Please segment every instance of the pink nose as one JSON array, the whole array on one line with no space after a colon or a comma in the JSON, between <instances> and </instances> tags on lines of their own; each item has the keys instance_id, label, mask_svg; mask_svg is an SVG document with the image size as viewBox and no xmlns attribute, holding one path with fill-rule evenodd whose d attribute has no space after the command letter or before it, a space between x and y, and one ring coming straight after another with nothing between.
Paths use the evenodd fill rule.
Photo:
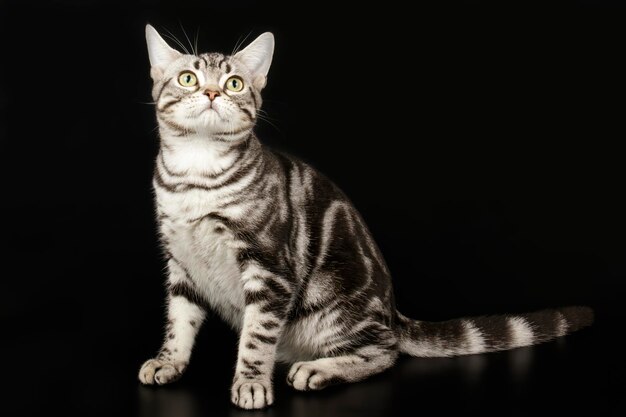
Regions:
<instances>
[{"instance_id":1,"label":"pink nose","mask_svg":"<svg viewBox=\"0 0 626 417\"><path fill-rule=\"evenodd\" d=\"M209 97L210 101L214 101L217 96L220 96L220 92L219 91L207 90L203 93Z\"/></svg>"}]
</instances>

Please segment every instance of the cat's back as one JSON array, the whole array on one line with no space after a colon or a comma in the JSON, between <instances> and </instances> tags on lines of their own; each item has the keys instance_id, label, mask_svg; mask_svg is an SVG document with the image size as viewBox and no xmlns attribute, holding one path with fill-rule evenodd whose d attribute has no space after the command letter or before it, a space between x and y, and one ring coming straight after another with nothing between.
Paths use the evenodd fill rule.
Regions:
<instances>
[{"instance_id":1,"label":"cat's back","mask_svg":"<svg viewBox=\"0 0 626 417\"><path fill-rule=\"evenodd\" d=\"M334 201L341 201L352 205L343 191L327 176L312 165L296 156L285 152L267 149L266 151L275 159L275 166L279 167L281 172L284 176L285 187L292 202L307 204L307 209L317 209L322 210L328 207L328 205Z\"/></svg>"}]
</instances>

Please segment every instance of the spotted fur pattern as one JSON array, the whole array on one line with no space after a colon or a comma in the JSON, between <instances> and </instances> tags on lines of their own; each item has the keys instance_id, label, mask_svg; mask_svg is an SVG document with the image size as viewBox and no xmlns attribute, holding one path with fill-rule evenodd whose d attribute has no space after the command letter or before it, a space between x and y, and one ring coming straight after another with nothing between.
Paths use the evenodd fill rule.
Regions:
<instances>
[{"instance_id":1,"label":"spotted fur pattern","mask_svg":"<svg viewBox=\"0 0 626 417\"><path fill-rule=\"evenodd\" d=\"M324 176L297 158L268 150L259 142L252 131L261 105L261 94L272 57L273 35L263 34L244 50L231 56L219 54L182 55L168 46L151 26L146 27L154 85L153 91L161 142L154 175L157 217L168 269L168 316L164 344L156 357L143 364L138 378L145 384L166 384L179 378L187 366L197 332L209 308L215 311L239 333L239 351L231 393L232 403L247 409L262 408L273 403L272 376L275 361L293 363L286 382L298 390L317 390L333 384L357 381L391 367L401 351L415 356L447 356L480 353L531 345L558 337L591 323L591 310L580 306L523 315L468 318L439 323L410 320L396 311L389 270L364 221L343 192ZM178 82L179 73L191 70L199 82L186 88ZM224 85L231 76L241 77L245 86L240 92L229 91ZM214 101L206 91L213 91Z\"/></svg>"}]
</instances>

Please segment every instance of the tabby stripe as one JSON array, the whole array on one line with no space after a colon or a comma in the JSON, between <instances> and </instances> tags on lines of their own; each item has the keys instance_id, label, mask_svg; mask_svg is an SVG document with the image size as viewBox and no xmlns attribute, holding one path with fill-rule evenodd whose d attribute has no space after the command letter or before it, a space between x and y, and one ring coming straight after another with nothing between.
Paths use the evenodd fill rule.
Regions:
<instances>
[{"instance_id":1,"label":"tabby stripe","mask_svg":"<svg viewBox=\"0 0 626 417\"><path fill-rule=\"evenodd\" d=\"M236 190L229 193L225 193L219 197L221 202L217 207L218 210L222 210L226 208L236 206L240 204L245 201L246 202L250 202L250 195L258 195L262 187L262 183L259 181L252 181L245 189L245 193L240 190Z\"/></svg>"},{"instance_id":2,"label":"tabby stripe","mask_svg":"<svg viewBox=\"0 0 626 417\"><path fill-rule=\"evenodd\" d=\"M201 305L205 304L205 301L192 286L192 285L185 281L181 281L169 286L168 291L173 296L180 296L185 298L189 301L197 305Z\"/></svg>"},{"instance_id":3,"label":"tabby stripe","mask_svg":"<svg viewBox=\"0 0 626 417\"><path fill-rule=\"evenodd\" d=\"M251 88L250 90L251 98L252 98L254 105L255 109L258 108L258 102L255 93Z\"/></svg>"},{"instance_id":4,"label":"tabby stripe","mask_svg":"<svg viewBox=\"0 0 626 417\"><path fill-rule=\"evenodd\" d=\"M180 102L180 99L173 99L165 104L160 108L156 109L161 112L165 111L172 106L177 103Z\"/></svg>"},{"instance_id":5,"label":"tabby stripe","mask_svg":"<svg viewBox=\"0 0 626 417\"><path fill-rule=\"evenodd\" d=\"M183 191L185 190L179 190L177 185L169 184L165 182L163 178L159 169L156 169L153 178L156 185L172 193L178 193Z\"/></svg>"},{"instance_id":6,"label":"tabby stripe","mask_svg":"<svg viewBox=\"0 0 626 417\"><path fill-rule=\"evenodd\" d=\"M230 147L228 151L221 156L225 156L233 152L240 152L229 167L217 173L209 174L204 173L197 175L203 179L216 179L227 174L237 168L238 164L247 154L247 149L249 146L250 142L249 138L234 146ZM183 177L187 176L187 173L176 173L167 166L165 159L164 153L160 152L158 158L164 169L169 176L178 177Z\"/></svg>"},{"instance_id":7,"label":"tabby stripe","mask_svg":"<svg viewBox=\"0 0 626 417\"><path fill-rule=\"evenodd\" d=\"M301 295L298 296L299 301L299 305L293 307L290 311L289 315L290 319L289 321L292 321L298 318L300 319L305 318L312 315L320 312L327 308L331 310L336 307L337 303L332 304L334 305L329 305L325 302L313 304L302 305L304 294L306 294L306 286L302 286ZM318 317L319 321L329 313L326 312Z\"/></svg>"},{"instance_id":8,"label":"tabby stripe","mask_svg":"<svg viewBox=\"0 0 626 417\"><path fill-rule=\"evenodd\" d=\"M260 307L259 311L264 314L271 314L279 319L285 319L287 315L286 308L289 300L274 300L274 302L267 302L262 306Z\"/></svg>"},{"instance_id":9,"label":"tabby stripe","mask_svg":"<svg viewBox=\"0 0 626 417\"><path fill-rule=\"evenodd\" d=\"M245 131L250 130L251 130L252 126L248 125L246 125L242 127L233 131L222 132L218 132L212 135L217 136L232 136L240 134Z\"/></svg>"},{"instance_id":10,"label":"tabby stripe","mask_svg":"<svg viewBox=\"0 0 626 417\"><path fill-rule=\"evenodd\" d=\"M168 259L168 260L172 260L176 265L182 269L185 275L185 278L191 281L191 275L186 267L176 258L168 251L166 255Z\"/></svg>"},{"instance_id":11,"label":"tabby stripe","mask_svg":"<svg viewBox=\"0 0 626 417\"><path fill-rule=\"evenodd\" d=\"M509 347L512 341L513 336L509 327L508 321L509 317L505 316L482 316L468 319L467 321L474 325L483 338L485 347L490 350L499 350Z\"/></svg>"},{"instance_id":12,"label":"tabby stripe","mask_svg":"<svg viewBox=\"0 0 626 417\"><path fill-rule=\"evenodd\" d=\"M265 289L261 290L255 291L246 291L244 295L246 305L255 304L260 302L269 300L272 297L269 291Z\"/></svg>"},{"instance_id":13,"label":"tabby stripe","mask_svg":"<svg viewBox=\"0 0 626 417\"><path fill-rule=\"evenodd\" d=\"M240 266L244 267L251 262L256 262L262 265L265 270L277 276L281 276L289 273L279 259L272 255L251 247L240 250L237 256L237 260ZM246 241L252 242L253 240L249 237L242 236Z\"/></svg>"},{"instance_id":14,"label":"tabby stripe","mask_svg":"<svg viewBox=\"0 0 626 417\"><path fill-rule=\"evenodd\" d=\"M288 214L287 222L288 226L287 236L292 237L293 221L293 212L291 190L290 186L292 182L294 166L293 162L281 154L278 154L285 176L284 181L282 185L285 193L284 200L286 206L286 210Z\"/></svg>"},{"instance_id":15,"label":"tabby stripe","mask_svg":"<svg viewBox=\"0 0 626 417\"><path fill-rule=\"evenodd\" d=\"M173 130L176 130L181 132L185 134L190 133L195 133L193 131L182 126L159 115L158 115L160 120Z\"/></svg>"},{"instance_id":16,"label":"tabby stripe","mask_svg":"<svg viewBox=\"0 0 626 417\"><path fill-rule=\"evenodd\" d=\"M244 367L245 367L249 370L248 372L256 376L257 375L261 375L262 373L259 369L257 365L254 364L247 360L248 359L243 358L242 360ZM264 362L260 361L255 361L255 363L258 362L261 364Z\"/></svg>"},{"instance_id":17,"label":"tabby stripe","mask_svg":"<svg viewBox=\"0 0 626 417\"><path fill-rule=\"evenodd\" d=\"M221 183L215 184L211 186L199 187L208 190L212 190L217 189L228 186L246 177L253 169L257 165L261 162L260 159L262 158L254 158L255 155L248 152L246 160L247 164L240 166L238 170L233 171L229 177L225 178ZM243 190L238 191L243 193Z\"/></svg>"},{"instance_id":18,"label":"tabby stripe","mask_svg":"<svg viewBox=\"0 0 626 417\"><path fill-rule=\"evenodd\" d=\"M250 134L243 142L234 147L229 150L227 154L233 152L239 152L239 153L231 165L231 166L224 170L219 173L213 174L204 174L203 176L208 178L215 179L225 175L236 169L238 166L239 162L243 160L247 156L247 152L250 142Z\"/></svg>"},{"instance_id":19,"label":"tabby stripe","mask_svg":"<svg viewBox=\"0 0 626 417\"><path fill-rule=\"evenodd\" d=\"M246 295L246 301L251 300L248 304L257 303L262 301L266 302L260 307L260 313L270 313L281 319L285 318L287 314L287 308L291 300L291 292L286 290L283 286L277 283L274 279L267 278L263 281L267 288L258 292L249 294Z\"/></svg>"},{"instance_id":20,"label":"tabby stripe","mask_svg":"<svg viewBox=\"0 0 626 417\"><path fill-rule=\"evenodd\" d=\"M238 170L234 172L228 177L221 182L213 185L207 185L187 182L175 184L167 184L164 180L159 169L155 169L155 179L157 184L166 190L173 193L179 193L188 191L194 188L209 191L219 189L230 185L245 178L253 169L257 165L261 162L259 159L249 158L253 160L250 163L242 167ZM240 193L244 193L246 190L239 190Z\"/></svg>"},{"instance_id":21,"label":"tabby stripe","mask_svg":"<svg viewBox=\"0 0 626 417\"><path fill-rule=\"evenodd\" d=\"M170 78L165 81L164 82L159 91L156 97L157 104L165 88L173 78Z\"/></svg>"},{"instance_id":22,"label":"tabby stripe","mask_svg":"<svg viewBox=\"0 0 626 417\"><path fill-rule=\"evenodd\" d=\"M228 186L244 178L252 171L254 167L261 162L258 160L254 160L242 167L237 171L233 172L230 176L220 183L209 187L199 187L207 190L211 190L220 188Z\"/></svg>"},{"instance_id":23,"label":"tabby stripe","mask_svg":"<svg viewBox=\"0 0 626 417\"><path fill-rule=\"evenodd\" d=\"M165 172L168 176L177 177L181 177L186 175L184 174L179 174L172 171L167 165L165 161L163 152L159 152L158 159L159 157L158 161L160 162L160 166L162 166Z\"/></svg>"},{"instance_id":24,"label":"tabby stripe","mask_svg":"<svg viewBox=\"0 0 626 417\"><path fill-rule=\"evenodd\" d=\"M276 328L280 326L279 323L277 323L273 321L266 321L261 323L261 326L265 328L266 330L270 330Z\"/></svg>"},{"instance_id":25,"label":"tabby stripe","mask_svg":"<svg viewBox=\"0 0 626 417\"><path fill-rule=\"evenodd\" d=\"M221 58L217 65L217 67L221 69L222 64L224 64L226 60L226 57L225 56Z\"/></svg>"},{"instance_id":26,"label":"tabby stripe","mask_svg":"<svg viewBox=\"0 0 626 417\"><path fill-rule=\"evenodd\" d=\"M291 289L286 288L280 283L275 279L267 279L263 281L270 291L280 298L290 298L291 294Z\"/></svg>"},{"instance_id":27,"label":"tabby stripe","mask_svg":"<svg viewBox=\"0 0 626 417\"><path fill-rule=\"evenodd\" d=\"M536 312L524 314L523 316L533 331L534 335L536 341L548 340L558 336L558 329L560 321L559 318L559 313L556 311L539 311L541 312Z\"/></svg>"},{"instance_id":28,"label":"tabby stripe","mask_svg":"<svg viewBox=\"0 0 626 417\"><path fill-rule=\"evenodd\" d=\"M246 109L247 108L240 107L240 110L245 113L248 117L250 121L254 121L254 118L250 110Z\"/></svg>"},{"instance_id":29,"label":"tabby stripe","mask_svg":"<svg viewBox=\"0 0 626 417\"><path fill-rule=\"evenodd\" d=\"M245 299L246 305L264 303L259 309L261 313L271 313L280 319L284 318L286 315L288 305L291 299L290 292L286 291L283 286L274 281L274 279L268 278L255 277L264 283L266 287L260 290L254 291L245 291Z\"/></svg>"},{"instance_id":30,"label":"tabby stripe","mask_svg":"<svg viewBox=\"0 0 626 417\"><path fill-rule=\"evenodd\" d=\"M358 224L361 233L366 242L371 254L373 255L373 257L377 262L379 266L384 272L387 275L389 275L389 271L387 266L381 253L373 239L370 233L367 232L368 229L362 218L360 216L356 216L356 220Z\"/></svg>"},{"instance_id":31,"label":"tabby stripe","mask_svg":"<svg viewBox=\"0 0 626 417\"><path fill-rule=\"evenodd\" d=\"M259 334L260 333L251 332L249 335L250 337L255 339L262 343L267 344L274 344L278 341L276 337Z\"/></svg>"},{"instance_id":32,"label":"tabby stripe","mask_svg":"<svg viewBox=\"0 0 626 417\"><path fill-rule=\"evenodd\" d=\"M222 223L230 229L236 229L237 227L236 223L226 217L220 215L213 212L211 212L204 215L194 219L188 221L188 223L191 223L196 222L200 220L209 219L217 221Z\"/></svg>"},{"instance_id":33,"label":"tabby stripe","mask_svg":"<svg viewBox=\"0 0 626 417\"><path fill-rule=\"evenodd\" d=\"M245 153L245 152L249 147L251 142L251 138L252 134L251 133L243 140L235 143L234 146L230 146L226 151L226 152L220 154L220 156L226 156L232 153L233 152L239 152L241 158Z\"/></svg>"},{"instance_id":34,"label":"tabby stripe","mask_svg":"<svg viewBox=\"0 0 626 417\"><path fill-rule=\"evenodd\" d=\"M385 344L386 341L393 340L393 335L389 329L383 328L379 323L372 323L367 325L354 334L350 334L348 339L342 338L342 344L333 347L333 350L337 353L348 353L360 348L374 344L375 345Z\"/></svg>"}]
</instances>

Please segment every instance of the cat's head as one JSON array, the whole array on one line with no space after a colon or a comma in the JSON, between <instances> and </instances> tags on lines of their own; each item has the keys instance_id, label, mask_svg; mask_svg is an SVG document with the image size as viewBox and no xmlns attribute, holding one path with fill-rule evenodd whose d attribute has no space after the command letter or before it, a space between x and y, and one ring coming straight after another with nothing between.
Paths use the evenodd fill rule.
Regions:
<instances>
[{"instance_id":1,"label":"cat's head","mask_svg":"<svg viewBox=\"0 0 626 417\"><path fill-rule=\"evenodd\" d=\"M196 55L183 54L170 47L151 25L146 25L146 37L151 68L151 76L154 82L152 93L160 126L173 136L183 137L194 134L217 138L221 140L236 140L246 133L254 126L261 103L261 90L265 85L273 54L274 44L274 36L268 32L262 34L245 48L231 56L218 53L212 53Z\"/></svg>"}]
</instances>

